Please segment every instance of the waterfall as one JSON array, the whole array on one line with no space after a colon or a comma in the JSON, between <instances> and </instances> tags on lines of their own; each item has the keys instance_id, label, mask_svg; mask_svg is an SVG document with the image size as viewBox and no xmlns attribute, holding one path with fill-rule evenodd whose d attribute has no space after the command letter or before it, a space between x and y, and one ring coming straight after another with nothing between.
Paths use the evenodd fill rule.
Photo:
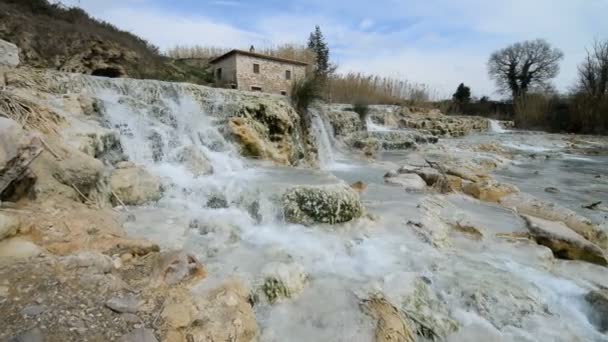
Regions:
<instances>
[{"instance_id":1,"label":"waterfall","mask_svg":"<svg viewBox=\"0 0 608 342\"><path fill-rule=\"evenodd\" d=\"M369 115L366 119L366 123L367 131L370 132L387 132L392 130L382 125L375 124Z\"/></svg>"},{"instance_id":2,"label":"waterfall","mask_svg":"<svg viewBox=\"0 0 608 342\"><path fill-rule=\"evenodd\" d=\"M165 193L162 202L178 203L186 207L199 208L211 198L221 196L227 203L238 197L247 183L247 179L251 174L233 144L226 140L219 130L221 113L212 112L221 108L224 103L223 96L206 96L205 100L211 103L204 103L197 99L197 93L186 85L149 81L125 80L107 80L92 78L86 88L100 101L104 120L108 127L118 131L123 151L130 161L142 166L163 179ZM212 174L197 170L212 169Z\"/></svg>"},{"instance_id":3,"label":"waterfall","mask_svg":"<svg viewBox=\"0 0 608 342\"><path fill-rule=\"evenodd\" d=\"M498 120L496 120L490 119L490 132L497 133L503 133L507 132L500 124Z\"/></svg>"},{"instance_id":4,"label":"waterfall","mask_svg":"<svg viewBox=\"0 0 608 342\"><path fill-rule=\"evenodd\" d=\"M328 128L322 117L321 111L315 108L310 108L312 132L317 144L319 162L322 168L326 168L333 164L335 157L332 144L333 136L328 132L332 129Z\"/></svg>"}]
</instances>

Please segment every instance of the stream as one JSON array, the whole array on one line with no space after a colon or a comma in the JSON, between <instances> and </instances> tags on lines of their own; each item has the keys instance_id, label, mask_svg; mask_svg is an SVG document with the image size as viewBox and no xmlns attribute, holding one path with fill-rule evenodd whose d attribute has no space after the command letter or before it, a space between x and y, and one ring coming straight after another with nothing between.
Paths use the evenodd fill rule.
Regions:
<instances>
[{"instance_id":1,"label":"stream","mask_svg":"<svg viewBox=\"0 0 608 342\"><path fill-rule=\"evenodd\" d=\"M401 302L417 283L412 279L423 279L434 300L422 303L435 322L455 321L460 328L446 337L450 341L608 341L607 337L592 324L593 316L584 298L596 279L608 280L607 268L573 261L554 261L546 248L497 238L494 234L524 231L525 225L521 218L510 210L461 195L436 195L420 192L407 192L384 183L383 174L398 167L408 151L385 152L373 163L338 148L321 112L313 117L313 129L320 151L321 169L278 167L240 157L235 147L223 138L215 114L179 87L169 89L117 79L112 87L92 82L88 89L103 101L105 121L120 132L121 142L129 159L163 178L164 196L158 203L130 209L125 227L130 235L151 239L165 248L185 249L197 255L210 275L195 291L202 291L229 277L239 277L252 287L258 286L263 267L271 262L295 262L302 265L308 276L308 283L302 293L290 300L271 305L262 303L254 307L261 330L261 341L372 341L375 327L372 320L360 310L360 300L374 292L381 292L394 303ZM581 205L608 198L608 157L570 154L566 149L565 136L503 130L494 126L493 131L456 139L443 139L438 143L457 152L470 144L495 143L512 152L517 157L509 165L494 172L497 179L516 185L523 191L560 204L590 218L598 224L605 223L607 213L582 209ZM370 216L335 227L321 225L309 227L285 223L275 201L287 188L300 184L328 184L363 181L369 186L361 198ZM420 206L433 207L435 201L444 201L438 215L463 215L489 233L486 238L476 241L460 234L450 234L450 246L440 249L424 241L406 225L408 221L424 220L427 214ZM174 155L184 147L200 151L209 158L214 169L212 176L195 177ZM379 132L387 128L368 122L368 127ZM560 192L548 193L546 187L555 187Z\"/></svg>"}]
</instances>

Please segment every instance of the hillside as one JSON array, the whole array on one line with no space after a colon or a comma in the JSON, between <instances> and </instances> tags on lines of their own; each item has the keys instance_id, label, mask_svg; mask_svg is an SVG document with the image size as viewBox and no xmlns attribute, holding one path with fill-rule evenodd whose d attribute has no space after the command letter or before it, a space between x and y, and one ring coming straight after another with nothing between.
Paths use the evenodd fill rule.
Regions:
<instances>
[{"instance_id":1,"label":"hillside","mask_svg":"<svg viewBox=\"0 0 608 342\"><path fill-rule=\"evenodd\" d=\"M153 79L172 81L183 81L201 84L205 84L207 76L205 71L187 64L162 56L156 47L129 32L123 31L110 24L91 17L81 8L68 8L61 5L51 4L46 0L0 0L0 38L11 42L20 47L21 60L24 64L35 67L51 68L63 71L114 77L125 77Z\"/></svg>"}]
</instances>

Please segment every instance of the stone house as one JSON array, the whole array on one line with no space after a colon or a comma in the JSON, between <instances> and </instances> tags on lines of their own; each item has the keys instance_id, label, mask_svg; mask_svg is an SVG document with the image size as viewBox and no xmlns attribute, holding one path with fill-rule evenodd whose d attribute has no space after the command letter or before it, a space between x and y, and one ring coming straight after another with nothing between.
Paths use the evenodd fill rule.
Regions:
<instances>
[{"instance_id":1,"label":"stone house","mask_svg":"<svg viewBox=\"0 0 608 342\"><path fill-rule=\"evenodd\" d=\"M240 90L265 92L286 95L290 95L293 81L305 77L306 71L307 63L299 61L259 54L252 51L234 50L215 58L210 61L211 69L213 73L215 82L218 85Z\"/></svg>"}]
</instances>

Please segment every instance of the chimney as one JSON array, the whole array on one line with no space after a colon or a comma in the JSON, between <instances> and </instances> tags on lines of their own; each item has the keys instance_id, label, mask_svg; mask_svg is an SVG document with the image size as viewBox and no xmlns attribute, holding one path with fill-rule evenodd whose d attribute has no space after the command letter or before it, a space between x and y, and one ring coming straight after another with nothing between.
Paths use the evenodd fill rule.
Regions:
<instances>
[{"instance_id":1,"label":"chimney","mask_svg":"<svg viewBox=\"0 0 608 342\"><path fill-rule=\"evenodd\" d=\"M251 45L249 51L249 52L254 53L255 53L255 49L254 45Z\"/></svg>"}]
</instances>

